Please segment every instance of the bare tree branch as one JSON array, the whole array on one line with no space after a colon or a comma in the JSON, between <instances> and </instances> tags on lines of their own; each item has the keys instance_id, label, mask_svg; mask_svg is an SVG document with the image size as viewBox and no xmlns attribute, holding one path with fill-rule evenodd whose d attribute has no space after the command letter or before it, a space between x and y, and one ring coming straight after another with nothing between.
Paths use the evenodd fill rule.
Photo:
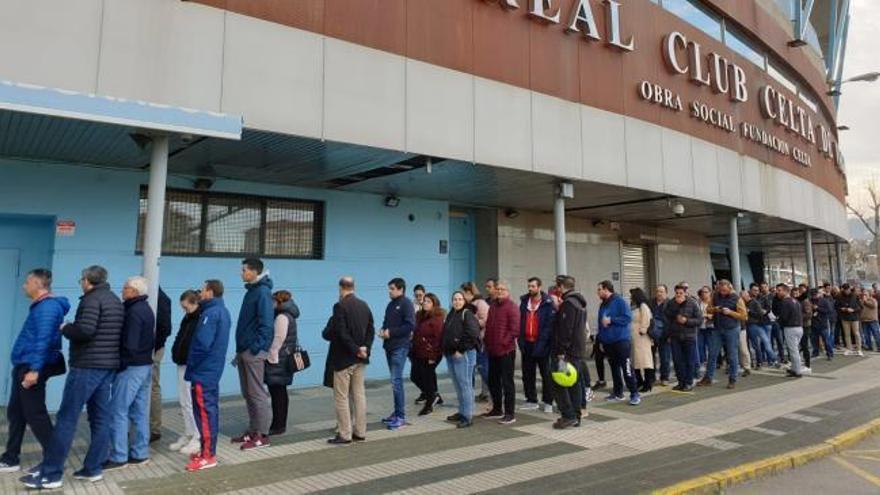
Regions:
<instances>
[{"instance_id":1,"label":"bare tree branch","mask_svg":"<svg viewBox=\"0 0 880 495\"><path fill-rule=\"evenodd\" d=\"M865 216L851 205L852 204L847 203L847 207L863 224L872 236L877 237L877 229L872 227L868 220L864 217Z\"/></svg>"}]
</instances>

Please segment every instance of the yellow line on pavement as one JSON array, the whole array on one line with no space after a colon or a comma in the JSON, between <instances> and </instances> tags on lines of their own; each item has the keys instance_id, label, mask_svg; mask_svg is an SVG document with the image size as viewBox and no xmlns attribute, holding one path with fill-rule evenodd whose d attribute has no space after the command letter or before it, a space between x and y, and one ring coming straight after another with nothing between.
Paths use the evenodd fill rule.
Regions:
<instances>
[{"instance_id":1,"label":"yellow line on pavement","mask_svg":"<svg viewBox=\"0 0 880 495\"><path fill-rule=\"evenodd\" d=\"M831 457L831 459L847 470L870 482L879 487L880 487L880 477L874 475L860 468L838 456Z\"/></svg>"}]
</instances>

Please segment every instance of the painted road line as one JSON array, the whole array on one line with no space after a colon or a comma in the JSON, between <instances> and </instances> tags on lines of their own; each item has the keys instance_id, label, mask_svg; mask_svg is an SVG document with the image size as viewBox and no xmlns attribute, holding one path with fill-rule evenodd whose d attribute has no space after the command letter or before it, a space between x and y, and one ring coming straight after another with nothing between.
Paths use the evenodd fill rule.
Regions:
<instances>
[{"instance_id":1,"label":"painted road line","mask_svg":"<svg viewBox=\"0 0 880 495\"><path fill-rule=\"evenodd\" d=\"M805 415L797 413L791 413L780 416L782 418L798 421L809 423L813 423L821 421L822 418L814 416Z\"/></svg>"},{"instance_id":2,"label":"painted road line","mask_svg":"<svg viewBox=\"0 0 880 495\"><path fill-rule=\"evenodd\" d=\"M880 477L874 475L860 468L838 456L834 456L830 458L844 468L856 475L870 482L876 486L880 487Z\"/></svg>"},{"instance_id":3,"label":"painted road line","mask_svg":"<svg viewBox=\"0 0 880 495\"><path fill-rule=\"evenodd\" d=\"M754 427L746 428L749 430L777 437L783 436L787 433L778 430L761 427L756 426Z\"/></svg>"}]
</instances>

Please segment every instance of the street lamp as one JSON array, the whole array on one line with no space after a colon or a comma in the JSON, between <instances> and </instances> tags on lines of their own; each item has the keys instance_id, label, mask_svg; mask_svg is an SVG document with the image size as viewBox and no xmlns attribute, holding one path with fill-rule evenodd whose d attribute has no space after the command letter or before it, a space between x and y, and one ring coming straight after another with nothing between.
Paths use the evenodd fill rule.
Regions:
<instances>
[{"instance_id":1,"label":"street lamp","mask_svg":"<svg viewBox=\"0 0 880 495\"><path fill-rule=\"evenodd\" d=\"M880 72L869 72L863 74L857 75L836 83L834 83L834 88L827 92L826 94L830 96L841 96L840 86L845 83L854 82L876 82L880 77Z\"/></svg>"}]
</instances>

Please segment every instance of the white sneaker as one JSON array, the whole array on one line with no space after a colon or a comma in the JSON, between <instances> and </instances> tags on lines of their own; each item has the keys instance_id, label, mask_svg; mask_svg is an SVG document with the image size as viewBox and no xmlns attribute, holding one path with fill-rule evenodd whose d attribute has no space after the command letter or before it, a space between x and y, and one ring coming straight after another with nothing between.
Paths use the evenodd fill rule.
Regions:
<instances>
[{"instance_id":1,"label":"white sneaker","mask_svg":"<svg viewBox=\"0 0 880 495\"><path fill-rule=\"evenodd\" d=\"M191 437L184 435L179 437L176 441L169 446L169 449L173 451L178 451L190 442Z\"/></svg>"},{"instance_id":2,"label":"white sneaker","mask_svg":"<svg viewBox=\"0 0 880 495\"><path fill-rule=\"evenodd\" d=\"M863 351L859 350L861 351L858 351L857 355L861 357L864 357L864 355Z\"/></svg>"},{"instance_id":3,"label":"white sneaker","mask_svg":"<svg viewBox=\"0 0 880 495\"><path fill-rule=\"evenodd\" d=\"M201 443L200 438L192 437L187 444L180 449L180 452L187 455L191 455L199 453L201 450Z\"/></svg>"},{"instance_id":4,"label":"white sneaker","mask_svg":"<svg viewBox=\"0 0 880 495\"><path fill-rule=\"evenodd\" d=\"M854 353L850 350L848 349L844 351L843 355L846 356L852 356L853 354Z\"/></svg>"},{"instance_id":5,"label":"white sneaker","mask_svg":"<svg viewBox=\"0 0 880 495\"><path fill-rule=\"evenodd\" d=\"M518 408L521 410L524 411L534 411L539 409L539 406L537 402L527 402Z\"/></svg>"},{"instance_id":6,"label":"white sneaker","mask_svg":"<svg viewBox=\"0 0 880 495\"><path fill-rule=\"evenodd\" d=\"M594 398L594 393L592 389L591 388L587 388L586 393L586 403L591 403Z\"/></svg>"},{"instance_id":7,"label":"white sneaker","mask_svg":"<svg viewBox=\"0 0 880 495\"><path fill-rule=\"evenodd\" d=\"M0 462L0 473L9 473L16 472L20 470L20 465L16 464L17 465L12 465L8 464L5 462Z\"/></svg>"},{"instance_id":8,"label":"white sneaker","mask_svg":"<svg viewBox=\"0 0 880 495\"><path fill-rule=\"evenodd\" d=\"M544 403L543 406L543 412L548 414L552 414L554 411L553 405L552 404Z\"/></svg>"},{"instance_id":9,"label":"white sneaker","mask_svg":"<svg viewBox=\"0 0 880 495\"><path fill-rule=\"evenodd\" d=\"M812 373L812 372L811 368L803 366L802 366L801 370L801 374L806 375L811 375Z\"/></svg>"}]
</instances>

